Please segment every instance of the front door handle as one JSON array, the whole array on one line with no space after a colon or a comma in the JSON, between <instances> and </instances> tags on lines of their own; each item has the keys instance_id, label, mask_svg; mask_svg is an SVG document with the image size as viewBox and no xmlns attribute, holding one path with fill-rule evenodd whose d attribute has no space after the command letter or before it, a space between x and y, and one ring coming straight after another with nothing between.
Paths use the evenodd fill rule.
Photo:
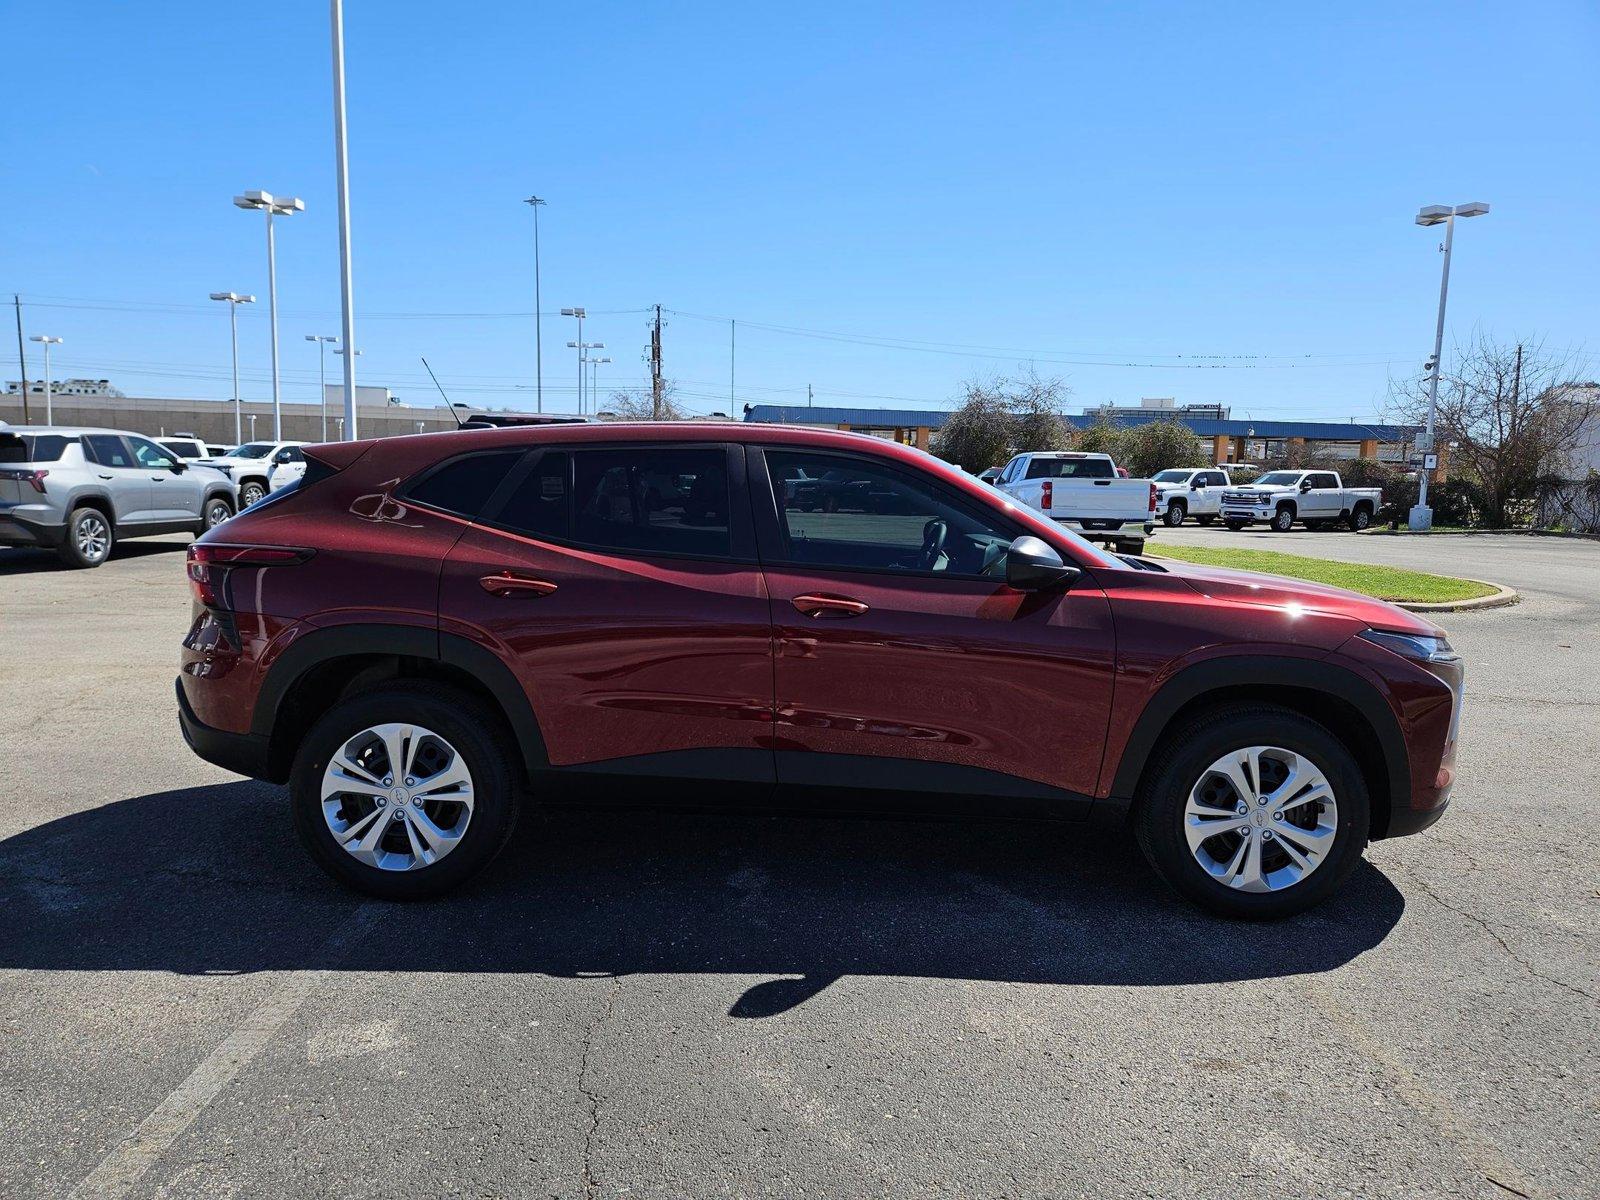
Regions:
<instances>
[{"instance_id":1,"label":"front door handle","mask_svg":"<svg viewBox=\"0 0 1600 1200\"><path fill-rule=\"evenodd\" d=\"M552 593L558 588L556 584L545 580L515 575L507 570L500 573L482 576L479 580L480 585L486 592L499 597L526 596L542 597Z\"/></svg>"},{"instance_id":2,"label":"front door handle","mask_svg":"<svg viewBox=\"0 0 1600 1200\"><path fill-rule=\"evenodd\" d=\"M812 593L794 597L791 602L796 609L805 615L820 616L824 613L850 617L862 615L869 610L869 604L846 597L834 595Z\"/></svg>"},{"instance_id":3,"label":"front door handle","mask_svg":"<svg viewBox=\"0 0 1600 1200\"><path fill-rule=\"evenodd\" d=\"M114 478L112 474L99 474L98 477L103 480L110 480Z\"/></svg>"}]
</instances>

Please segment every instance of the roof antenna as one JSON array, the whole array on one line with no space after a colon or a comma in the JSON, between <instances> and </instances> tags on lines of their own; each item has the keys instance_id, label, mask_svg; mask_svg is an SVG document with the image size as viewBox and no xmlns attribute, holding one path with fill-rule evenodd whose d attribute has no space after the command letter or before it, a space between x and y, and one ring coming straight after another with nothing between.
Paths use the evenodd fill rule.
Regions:
<instances>
[{"instance_id":1,"label":"roof antenna","mask_svg":"<svg viewBox=\"0 0 1600 1200\"><path fill-rule=\"evenodd\" d=\"M446 403L448 410L456 422L458 429L464 429L464 424L455 409L428 363L425 357L421 357L421 361Z\"/></svg>"}]
</instances>

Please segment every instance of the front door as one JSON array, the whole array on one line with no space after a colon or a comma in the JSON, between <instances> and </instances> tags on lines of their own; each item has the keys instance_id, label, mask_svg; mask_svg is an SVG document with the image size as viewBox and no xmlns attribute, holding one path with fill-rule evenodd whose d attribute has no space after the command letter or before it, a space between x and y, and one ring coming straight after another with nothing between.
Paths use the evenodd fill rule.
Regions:
<instances>
[{"instance_id":1,"label":"front door","mask_svg":"<svg viewBox=\"0 0 1600 1200\"><path fill-rule=\"evenodd\" d=\"M552 766L771 782L771 622L742 485L744 450L722 444L634 445L533 451L505 480L447 557L440 590L440 629L490 646L518 675L540 724Z\"/></svg>"},{"instance_id":2,"label":"front door","mask_svg":"<svg viewBox=\"0 0 1600 1200\"><path fill-rule=\"evenodd\" d=\"M82 439L88 456L92 458L94 478L104 485L111 499L115 521L119 526L154 522L151 495L152 491L151 472L138 465L124 437L116 434L85 434Z\"/></svg>"},{"instance_id":3,"label":"front door","mask_svg":"<svg viewBox=\"0 0 1600 1200\"><path fill-rule=\"evenodd\" d=\"M1114 648L1109 604L1101 590L1085 581L1070 590L1039 594L1016 592L1004 583L1004 553L1018 532L1002 516L926 476L869 458L776 447L752 452L751 472L777 644L774 674L779 781L1049 798L1063 815L1084 815L1096 786L1112 695ZM843 498L832 511L792 503L791 480L826 476L831 471ZM770 487L760 492L762 460Z\"/></svg>"}]
</instances>

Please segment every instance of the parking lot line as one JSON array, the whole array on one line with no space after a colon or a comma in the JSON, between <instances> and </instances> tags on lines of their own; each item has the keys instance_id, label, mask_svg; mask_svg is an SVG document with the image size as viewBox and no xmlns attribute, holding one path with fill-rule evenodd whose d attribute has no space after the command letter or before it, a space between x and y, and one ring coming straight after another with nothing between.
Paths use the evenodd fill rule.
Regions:
<instances>
[{"instance_id":1,"label":"parking lot line","mask_svg":"<svg viewBox=\"0 0 1600 1200\"><path fill-rule=\"evenodd\" d=\"M126 1195L150 1168L216 1098L239 1075L337 967L347 953L376 925L382 906L373 902L358 909L350 921L322 946L322 954L328 965L318 970L291 972L184 1080L165 1097L131 1135L110 1152L71 1193L73 1200L108 1200Z\"/></svg>"}]
</instances>

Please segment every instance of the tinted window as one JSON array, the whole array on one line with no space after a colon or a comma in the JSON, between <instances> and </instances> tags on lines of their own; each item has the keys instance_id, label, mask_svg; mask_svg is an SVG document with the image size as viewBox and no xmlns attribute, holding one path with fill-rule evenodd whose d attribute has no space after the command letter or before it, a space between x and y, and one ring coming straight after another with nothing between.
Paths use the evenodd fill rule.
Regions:
<instances>
[{"instance_id":1,"label":"tinted window","mask_svg":"<svg viewBox=\"0 0 1600 1200\"><path fill-rule=\"evenodd\" d=\"M258 459L266 457L273 450L273 443L246 443L227 453L227 457Z\"/></svg>"},{"instance_id":2,"label":"tinted window","mask_svg":"<svg viewBox=\"0 0 1600 1200\"><path fill-rule=\"evenodd\" d=\"M162 439L159 443L182 458L197 458L205 456L205 451L196 442L178 440Z\"/></svg>"},{"instance_id":3,"label":"tinted window","mask_svg":"<svg viewBox=\"0 0 1600 1200\"><path fill-rule=\"evenodd\" d=\"M510 468L522 456L520 450L471 455L445 463L408 490L408 497L418 502L468 517L476 517Z\"/></svg>"},{"instance_id":4,"label":"tinted window","mask_svg":"<svg viewBox=\"0 0 1600 1200\"><path fill-rule=\"evenodd\" d=\"M580 543L647 553L667 553L726 558L731 552L727 458L724 449L680 449L664 448L586 451L573 454L572 538Z\"/></svg>"},{"instance_id":5,"label":"tinted window","mask_svg":"<svg viewBox=\"0 0 1600 1200\"><path fill-rule=\"evenodd\" d=\"M58 435L0 435L0 463L24 463L54 462L60 460L69 441L74 440Z\"/></svg>"},{"instance_id":6,"label":"tinted window","mask_svg":"<svg viewBox=\"0 0 1600 1200\"><path fill-rule=\"evenodd\" d=\"M1221 472L1209 472L1205 474L1205 482L1207 486L1226 486L1227 482L1227 478L1225 474Z\"/></svg>"},{"instance_id":7,"label":"tinted window","mask_svg":"<svg viewBox=\"0 0 1600 1200\"><path fill-rule=\"evenodd\" d=\"M1338 488L1338 482L1334 475L1326 473L1320 473L1311 476L1312 486L1315 488Z\"/></svg>"},{"instance_id":8,"label":"tinted window","mask_svg":"<svg viewBox=\"0 0 1600 1200\"><path fill-rule=\"evenodd\" d=\"M286 447L278 452L273 459L274 464L296 463L305 461L303 453L299 447Z\"/></svg>"},{"instance_id":9,"label":"tinted window","mask_svg":"<svg viewBox=\"0 0 1600 1200\"><path fill-rule=\"evenodd\" d=\"M1178 483L1188 481L1191 473L1185 470L1164 470L1151 477L1154 482Z\"/></svg>"},{"instance_id":10,"label":"tinted window","mask_svg":"<svg viewBox=\"0 0 1600 1200\"><path fill-rule=\"evenodd\" d=\"M800 452L770 450L766 454L790 562L812 565L908 572L935 572L1002 577L1011 535L939 487L934 481L864 460L847 460Z\"/></svg>"},{"instance_id":11,"label":"tinted window","mask_svg":"<svg viewBox=\"0 0 1600 1200\"><path fill-rule=\"evenodd\" d=\"M1113 478L1115 473L1112 464L1108 459L1035 458L1029 462L1026 474L1027 479L1088 478Z\"/></svg>"},{"instance_id":12,"label":"tinted window","mask_svg":"<svg viewBox=\"0 0 1600 1200\"><path fill-rule=\"evenodd\" d=\"M85 435L83 440L86 446L92 449L95 461L103 466L130 468L134 466L121 438L113 435Z\"/></svg>"},{"instance_id":13,"label":"tinted window","mask_svg":"<svg viewBox=\"0 0 1600 1200\"><path fill-rule=\"evenodd\" d=\"M175 459L171 451L167 450L144 438L128 438L139 466L155 469L168 469L174 464Z\"/></svg>"},{"instance_id":14,"label":"tinted window","mask_svg":"<svg viewBox=\"0 0 1600 1200\"><path fill-rule=\"evenodd\" d=\"M543 454L493 518L495 522L535 538L567 541L571 536L571 507L570 503L571 461L567 452L548 452Z\"/></svg>"}]
</instances>

